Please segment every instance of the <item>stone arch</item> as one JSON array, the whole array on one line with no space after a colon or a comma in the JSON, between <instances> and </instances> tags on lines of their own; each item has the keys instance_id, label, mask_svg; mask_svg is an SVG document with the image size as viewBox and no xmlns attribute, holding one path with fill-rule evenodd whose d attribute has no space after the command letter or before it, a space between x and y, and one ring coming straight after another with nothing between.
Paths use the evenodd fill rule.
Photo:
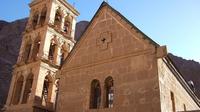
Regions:
<instances>
[{"instance_id":1,"label":"stone arch","mask_svg":"<svg viewBox=\"0 0 200 112\"><path fill-rule=\"evenodd\" d=\"M51 102L52 91L53 87L53 79L51 75L49 74L44 78L43 89L42 94L42 98L45 103L47 103Z\"/></svg>"},{"instance_id":2,"label":"stone arch","mask_svg":"<svg viewBox=\"0 0 200 112\"><path fill-rule=\"evenodd\" d=\"M56 62L57 55L58 47L58 41L55 35L54 34L54 38L51 39L50 47L49 48L49 52L48 59L53 62Z\"/></svg>"},{"instance_id":3,"label":"stone arch","mask_svg":"<svg viewBox=\"0 0 200 112\"><path fill-rule=\"evenodd\" d=\"M107 108L112 108L113 107L113 103L114 89L114 82L112 77L110 76L106 78L104 84L104 107Z\"/></svg>"},{"instance_id":4,"label":"stone arch","mask_svg":"<svg viewBox=\"0 0 200 112\"><path fill-rule=\"evenodd\" d=\"M91 82L91 86L90 101L90 108L92 109L96 109L100 108L101 100L101 89L99 80L95 79Z\"/></svg>"},{"instance_id":5,"label":"stone arch","mask_svg":"<svg viewBox=\"0 0 200 112\"><path fill-rule=\"evenodd\" d=\"M35 76L31 73L30 73L27 78L26 81L24 92L23 96L22 103L23 104L27 103L31 93L32 86L33 80L33 76Z\"/></svg>"},{"instance_id":6,"label":"stone arch","mask_svg":"<svg viewBox=\"0 0 200 112\"><path fill-rule=\"evenodd\" d=\"M40 25L43 26L46 20L47 11L47 7L45 7L47 6L43 7L41 12L40 19Z\"/></svg>"},{"instance_id":7,"label":"stone arch","mask_svg":"<svg viewBox=\"0 0 200 112\"><path fill-rule=\"evenodd\" d=\"M39 54L39 52L41 41L41 36L39 35L35 38L33 46L32 58L35 60L36 60Z\"/></svg>"},{"instance_id":8,"label":"stone arch","mask_svg":"<svg viewBox=\"0 0 200 112\"><path fill-rule=\"evenodd\" d=\"M20 75L17 79L15 85L12 98L12 103L13 105L17 105L19 103L22 91L24 79L23 75Z\"/></svg>"},{"instance_id":9,"label":"stone arch","mask_svg":"<svg viewBox=\"0 0 200 112\"><path fill-rule=\"evenodd\" d=\"M56 10L54 22L54 26L59 29L61 28L62 20L63 15L61 9L59 8Z\"/></svg>"},{"instance_id":10,"label":"stone arch","mask_svg":"<svg viewBox=\"0 0 200 112\"><path fill-rule=\"evenodd\" d=\"M32 19L32 23L31 21L32 25L32 28L35 29L38 23L39 19L39 12L37 11L33 14Z\"/></svg>"},{"instance_id":11,"label":"stone arch","mask_svg":"<svg viewBox=\"0 0 200 112\"><path fill-rule=\"evenodd\" d=\"M63 31L68 34L70 35L72 30L72 27L73 17L68 14L69 15L65 17L64 26L64 30Z\"/></svg>"},{"instance_id":12,"label":"stone arch","mask_svg":"<svg viewBox=\"0 0 200 112\"><path fill-rule=\"evenodd\" d=\"M61 47L61 55L60 62L61 60L60 64L62 65L64 61L68 55L70 51L70 49L68 45L68 43L67 45L65 41Z\"/></svg>"},{"instance_id":13,"label":"stone arch","mask_svg":"<svg viewBox=\"0 0 200 112\"><path fill-rule=\"evenodd\" d=\"M23 54L23 58L24 62L28 62L30 55L32 46L32 42L31 37L28 37L26 41L25 40L25 44Z\"/></svg>"}]
</instances>

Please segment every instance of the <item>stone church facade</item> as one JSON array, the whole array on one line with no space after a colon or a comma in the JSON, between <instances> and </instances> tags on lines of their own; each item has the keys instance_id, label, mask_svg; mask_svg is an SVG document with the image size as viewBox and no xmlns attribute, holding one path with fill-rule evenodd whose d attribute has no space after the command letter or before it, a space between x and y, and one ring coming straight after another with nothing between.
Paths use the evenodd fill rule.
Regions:
<instances>
[{"instance_id":1,"label":"stone church facade","mask_svg":"<svg viewBox=\"0 0 200 112\"><path fill-rule=\"evenodd\" d=\"M186 82L182 77L180 73L169 57L165 46L161 46L148 37L117 11L104 1L77 43L75 45L74 36L76 18L79 14L73 7L63 0L35 0L30 4L31 10L30 18L25 31L19 58L13 72L13 76L5 109L6 112L182 112L200 110L200 105L199 100Z\"/></svg>"}]
</instances>

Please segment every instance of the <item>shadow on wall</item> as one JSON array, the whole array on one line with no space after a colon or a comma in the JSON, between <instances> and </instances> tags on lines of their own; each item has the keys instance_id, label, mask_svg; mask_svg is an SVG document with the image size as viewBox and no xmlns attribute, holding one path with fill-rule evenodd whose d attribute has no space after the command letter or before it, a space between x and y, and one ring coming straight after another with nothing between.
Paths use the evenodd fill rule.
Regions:
<instances>
[{"instance_id":1,"label":"shadow on wall","mask_svg":"<svg viewBox=\"0 0 200 112\"><path fill-rule=\"evenodd\" d=\"M34 105L33 103L34 111L32 112L54 112L55 106L52 102L50 102L46 101L44 97L45 97L45 96L41 98L42 97L35 96Z\"/></svg>"},{"instance_id":2,"label":"shadow on wall","mask_svg":"<svg viewBox=\"0 0 200 112\"><path fill-rule=\"evenodd\" d=\"M42 98L37 96L35 96L35 99L33 105L33 112L54 112L55 108L55 104L54 103L45 101L45 99L43 96ZM0 110L0 112L5 112L6 108L4 108Z\"/></svg>"}]
</instances>

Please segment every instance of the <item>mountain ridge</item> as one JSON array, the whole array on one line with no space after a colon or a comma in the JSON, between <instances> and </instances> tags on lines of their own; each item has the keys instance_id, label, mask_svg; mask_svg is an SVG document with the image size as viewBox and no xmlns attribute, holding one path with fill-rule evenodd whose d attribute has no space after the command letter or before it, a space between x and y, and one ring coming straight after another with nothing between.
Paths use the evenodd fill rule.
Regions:
<instances>
[{"instance_id":1,"label":"mountain ridge","mask_svg":"<svg viewBox=\"0 0 200 112\"><path fill-rule=\"evenodd\" d=\"M12 76L12 72L14 64L16 63L20 48L22 39L22 32L24 31L28 18L23 18L25 19L20 19L12 22L8 22L1 20L0 21L0 108L2 108L6 101L7 96ZM199 98L200 98L200 62L197 62L193 60L187 60L183 58L174 55L170 53L169 55L172 60L175 64L181 73L184 78L187 82L191 80L194 82L194 85L196 89L195 93L196 93ZM75 39L78 40L87 27L89 23L88 21L80 21L79 23L78 21L76 28Z\"/></svg>"}]
</instances>

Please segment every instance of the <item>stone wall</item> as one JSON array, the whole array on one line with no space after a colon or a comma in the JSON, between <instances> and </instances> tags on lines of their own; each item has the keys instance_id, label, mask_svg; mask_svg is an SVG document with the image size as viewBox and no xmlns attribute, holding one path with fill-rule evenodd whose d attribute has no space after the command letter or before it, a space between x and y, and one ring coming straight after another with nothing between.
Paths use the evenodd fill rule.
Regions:
<instances>
[{"instance_id":1,"label":"stone wall","mask_svg":"<svg viewBox=\"0 0 200 112\"><path fill-rule=\"evenodd\" d=\"M159 59L158 62L159 80L160 93L161 101L161 112L172 112L172 102L170 92L173 92L174 96L175 105L176 111L184 111L184 107L187 111L195 110L199 110L200 109L199 107L181 84L170 70L162 59ZM184 106L185 104L185 108Z\"/></svg>"},{"instance_id":2,"label":"stone wall","mask_svg":"<svg viewBox=\"0 0 200 112\"><path fill-rule=\"evenodd\" d=\"M69 56L62 68L61 72L60 81L59 95L57 108L57 112L116 112L144 112L148 109L148 112L159 112L160 110L159 90L158 83L157 67L155 47L146 39L140 37L144 37L134 29L119 15L115 12L109 8L105 6L100 10L97 14L84 34L80 40L76 45ZM101 98L102 100L99 109L90 109L91 83L94 79L99 80L101 88ZM110 76L114 79L114 104L113 108L105 108L104 105L105 83L104 85L105 79Z\"/></svg>"}]
</instances>

